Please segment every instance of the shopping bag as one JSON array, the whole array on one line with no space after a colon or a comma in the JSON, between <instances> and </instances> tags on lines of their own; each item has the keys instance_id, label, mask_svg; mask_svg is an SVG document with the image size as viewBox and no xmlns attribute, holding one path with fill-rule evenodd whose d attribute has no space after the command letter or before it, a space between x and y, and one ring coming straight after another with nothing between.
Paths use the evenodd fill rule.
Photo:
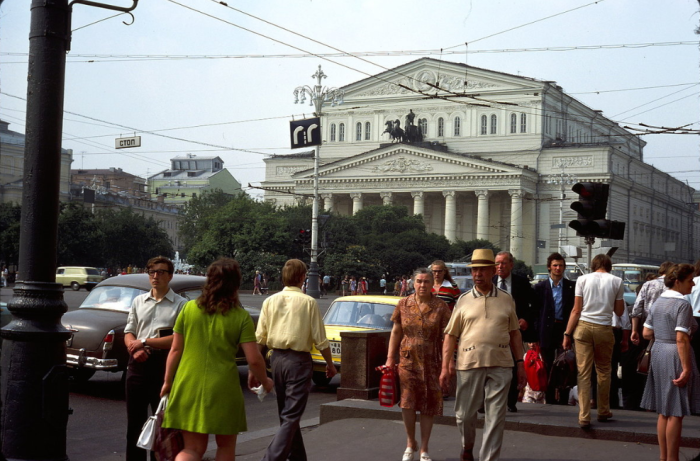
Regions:
<instances>
[{"instance_id":1,"label":"shopping bag","mask_svg":"<svg viewBox=\"0 0 700 461\"><path fill-rule=\"evenodd\" d=\"M167 403L167 395L161 399L154 415L148 418L144 425L137 441L137 446L147 450L152 450L156 439L156 433L161 424L158 421L158 414L164 411L165 406Z\"/></svg>"},{"instance_id":2,"label":"shopping bag","mask_svg":"<svg viewBox=\"0 0 700 461\"><path fill-rule=\"evenodd\" d=\"M386 407L392 407L398 403L400 399L398 377L394 368L383 365L375 368L376 370L382 372L382 377L380 381L379 394L378 396L380 405Z\"/></svg>"},{"instance_id":3,"label":"shopping bag","mask_svg":"<svg viewBox=\"0 0 700 461\"><path fill-rule=\"evenodd\" d=\"M547 372L545 364L540 354L539 344L535 344L532 348L527 351L524 360L524 366L527 377L527 381L529 386L532 390L537 392L546 390L548 381L547 376Z\"/></svg>"},{"instance_id":4,"label":"shopping bag","mask_svg":"<svg viewBox=\"0 0 700 461\"><path fill-rule=\"evenodd\" d=\"M168 402L168 397L166 394L161 401L165 401L160 411L156 411L156 433L153 448L155 456L158 461L174 461L176 456L184 447L184 442L181 431L178 429L163 428L162 425L164 415Z\"/></svg>"},{"instance_id":5,"label":"shopping bag","mask_svg":"<svg viewBox=\"0 0 700 461\"><path fill-rule=\"evenodd\" d=\"M647 375L649 371L651 358L651 350L653 346L654 340L650 340L646 348L639 357L637 367L637 372L644 375Z\"/></svg>"},{"instance_id":6,"label":"shopping bag","mask_svg":"<svg viewBox=\"0 0 700 461\"><path fill-rule=\"evenodd\" d=\"M571 388L577 384L577 366L574 348L568 350L564 350L558 353L553 363L549 378L549 386L553 389L562 389Z\"/></svg>"}]
</instances>

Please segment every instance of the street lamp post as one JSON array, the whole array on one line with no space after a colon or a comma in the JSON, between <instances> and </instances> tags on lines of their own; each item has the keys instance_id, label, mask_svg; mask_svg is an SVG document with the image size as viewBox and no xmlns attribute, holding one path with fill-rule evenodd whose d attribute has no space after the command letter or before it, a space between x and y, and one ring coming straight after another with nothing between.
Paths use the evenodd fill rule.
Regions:
<instances>
[{"instance_id":1,"label":"street lamp post","mask_svg":"<svg viewBox=\"0 0 700 461\"><path fill-rule=\"evenodd\" d=\"M337 88L330 88L322 86L322 79L327 77L323 72L320 64L317 71L311 76L317 80L316 85L312 86L306 85L298 86L294 91L295 103L305 103L307 96L309 99L309 105L315 107L315 116L320 118L322 114L323 103L331 102L331 106L343 103L344 91ZM320 145L314 146L314 194L312 210L311 260L308 276L307 294L315 298L320 298L319 280L318 261L317 263L318 251L318 225L319 203L318 169L319 167L319 153Z\"/></svg>"},{"instance_id":2,"label":"street lamp post","mask_svg":"<svg viewBox=\"0 0 700 461\"><path fill-rule=\"evenodd\" d=\"M562 170L559 176L552 175L548 181L549 184L557 184L561 186L561 192L559 214L558 251L561 251L562 239L563 241L562 233L565 226L563 222L563 203L566 197L565 192L566 186L570 186L576 183L577 179L575 175L564 172L564 168L562 165Z\"/></svg>"}]
</instances>

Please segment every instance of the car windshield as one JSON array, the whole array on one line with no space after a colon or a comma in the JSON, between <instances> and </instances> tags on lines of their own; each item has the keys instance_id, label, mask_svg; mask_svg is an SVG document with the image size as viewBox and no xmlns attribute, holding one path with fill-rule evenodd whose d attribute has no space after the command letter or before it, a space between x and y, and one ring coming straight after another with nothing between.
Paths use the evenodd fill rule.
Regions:
<instances>
[{"instance_id":1,"label":"car windshield","mask_svg":"<svg viewBox=\"0 0 700 461\"><path fill-rule=\"evenodd\" d=\"M391 317L396 306L389 304L373 303L362 301L336 301L330 307L324 318L325 325L338 325L364 327L371 328L389 330L394 326Z\"/></svg>"},{"instance_id":2,"label":"car windshield","mask_svg":"<svg viewBox=\"0 0 700 461\"><path fill-rule=\"evenodd\" d=\"M128 312L134 298L139 295L145 293L145 290L141 290L136 288L115 286L99 286L94 288L80 306L80 308L102 309Z\"/></svg>"}]
</instances>

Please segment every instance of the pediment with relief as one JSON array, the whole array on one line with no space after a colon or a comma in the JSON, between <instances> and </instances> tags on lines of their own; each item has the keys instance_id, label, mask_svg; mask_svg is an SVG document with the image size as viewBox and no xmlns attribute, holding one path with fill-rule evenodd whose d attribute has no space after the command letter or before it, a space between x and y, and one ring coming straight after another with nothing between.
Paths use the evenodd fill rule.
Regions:
<instances>
[{"instance_id":1,"label":"pediment with relief","mask_svg":"<svg viewBox=\"0 0 700 461\"><path fill-rule=\"evenodd\" d=\"M398 144L395 146L382 148L336 161L322 166L319 170L319 176L324 180L358 178L403 177L408 176L439 177L461 175L475 175L480 176L522 174L522 169L516 167L481 159L468 157L461 155L431 150L404 144ZM293 175L294 180L303 180L313 177L313 170L306 170Z\"/></svg>"},{"instance_id":2,"label":"pediment with relief","mask_svg":"<svg viewBox=\"0 0 700 461\"><path fill-rule=\"evenodd\" d=\"M346 100L365 97L415 94L415 91L434 93L437 86L442 94L485 92L512 89L523 89L535 87L542 87L540 83L527 78L476 68L467 67L461 64L446 62L441 62L428 58L424 58L385 72L373 78L366 79L344 87Z\"/></svg>"}]
</instances>

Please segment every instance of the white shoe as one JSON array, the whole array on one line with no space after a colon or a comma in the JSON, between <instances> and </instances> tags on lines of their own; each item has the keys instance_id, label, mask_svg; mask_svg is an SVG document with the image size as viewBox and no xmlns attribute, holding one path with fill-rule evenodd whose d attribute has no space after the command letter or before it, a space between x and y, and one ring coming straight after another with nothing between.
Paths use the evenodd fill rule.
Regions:
<instances>
[{"instance_id":1,"label":"white shoe","mask_svg":"<svg viewBox=\"0 0 700 461\"><path fill-rule=\"evenodd\" d=\"M405 451L402 458L402 461L413 461L415 450L411 449L413 448L408 447Z\"/></svg>"},{"instance_id":2,"label":"white shoe","mask_svg":"<svg viewBox=\"0 0 700 461\"><path fill-rule=\"evenodd\" d=\"M428 453L426 452L422 452L420 456L420 461L432 461Z\"/></svg>"}]
</instances>

